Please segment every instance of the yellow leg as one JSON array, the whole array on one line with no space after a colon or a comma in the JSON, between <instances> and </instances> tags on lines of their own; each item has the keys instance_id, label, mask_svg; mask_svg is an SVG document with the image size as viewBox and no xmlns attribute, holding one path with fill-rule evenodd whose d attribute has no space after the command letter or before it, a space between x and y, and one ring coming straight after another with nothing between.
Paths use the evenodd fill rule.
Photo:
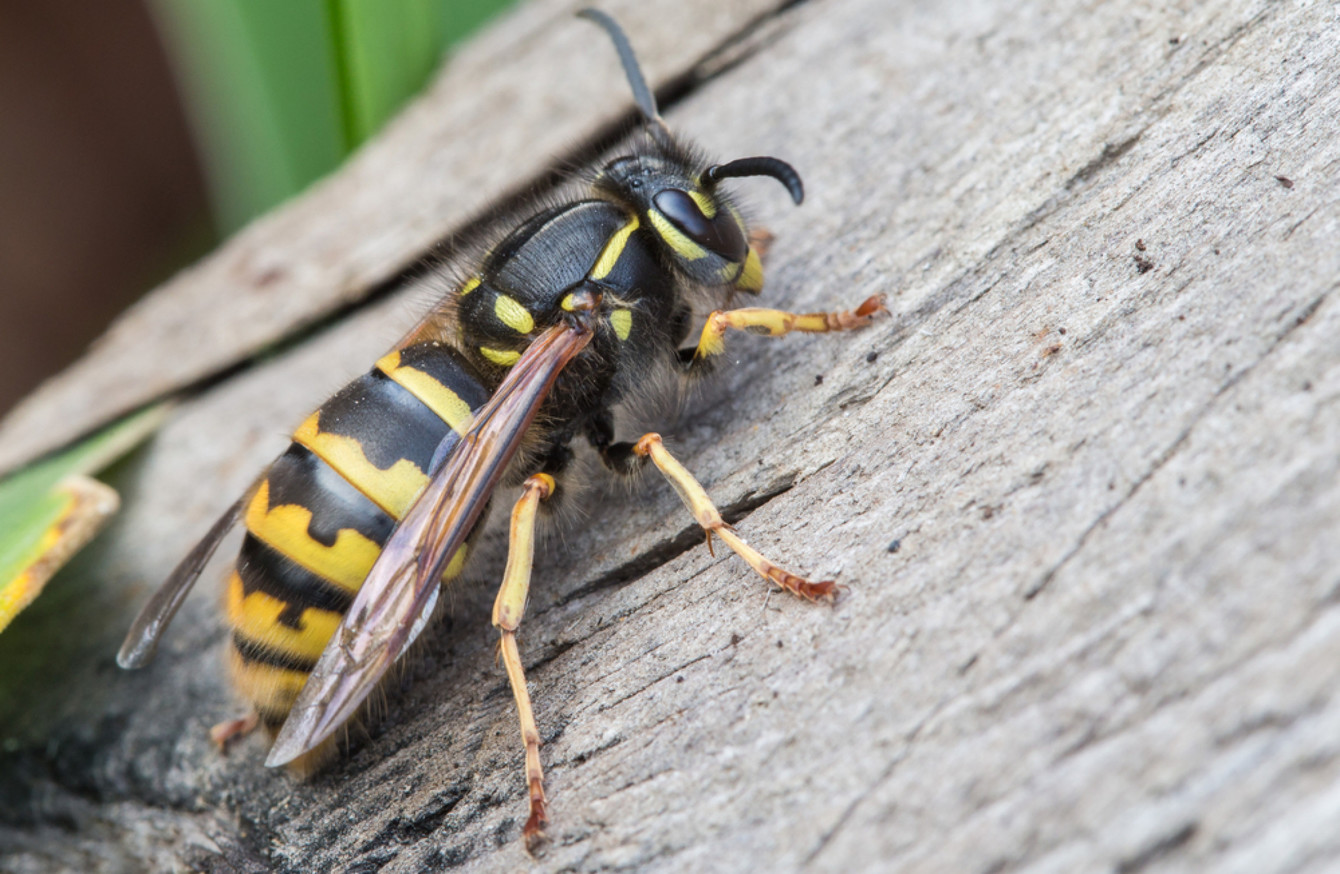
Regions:
<instances>
[{"instance_id":1,"label":"yellow leg","mask_svg":"<svg viewBox=\"0 0 1340 874\"><path fill-rule=\"evenodd\" d=\"M539 755L540 737L534 716L515 637L525 609L533 561L535 516L539 502L552 494L555 488L554 478L541 472L527 479L522 497L515 504L511 518L509 554L503 581L495 601L492 622L501 632L500 650L517 706L525 755L525 764L530 810L523 832L528 851L534 852L545 840L544 827L547 823L546 801L543 788L543 773Z\"/></svg>"},{"instance_id":2,"label":"yellow leg","mask_svg":"<svg viewBox=\"0 0 1340 874\"><path fill-rule=\"evenodd\" d=\"M724 334L731 329L772 336L780 336L794 331L807 332L823 332L859 329L868 325L878 316L887 313L882 296L877 295L866 299L856 310L799 314L764 308L745 308L713 312L708 317L695 352L696 360L724 352Z\"/></svg>"},{"instance_id":3,"label":"yellow leg","mask_svg":"<svg viewBox=\"0 0 1340 874\"><path fill-rule=\"evenodd\" d=\"M812 601L823 599L831 602L837 595L837 586L833 581L811 582L774 564L745 543L722 518L701 485L664 447L660 435L649 433L640 438L633 449L636 455L650 458L676 490L687 508L706 533L710 547L712 534L716 535L760 574L792 593Z\"/></svg>"}]
</instances>

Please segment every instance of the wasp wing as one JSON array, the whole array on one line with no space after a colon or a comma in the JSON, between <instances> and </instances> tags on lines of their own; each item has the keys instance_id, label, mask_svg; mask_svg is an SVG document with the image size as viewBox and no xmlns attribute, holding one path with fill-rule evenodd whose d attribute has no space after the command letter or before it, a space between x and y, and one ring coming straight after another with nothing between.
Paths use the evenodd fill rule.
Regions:
<instances>
[{"instance_id":1,"label":"wasp wing","mask_svg":"<svg viewBox=\"0 0 1340 874\"><path fill-rule=\"evenodd\" d=\"M143 608L133 623L117 655L117 664L124 669L137 669L145 666L152 660L159 640L222 540L241 518L252 491L248 491L217 520L209 531L183 559Z\"/></svg>"},{"instance_id":2,"label":"wasp wing","mask_svg":"<svg viewBox=\"0 0 1340 874\"><path fill-rule=\"evenodd\" d=\"M548 329L532 343L475 418L471 427L394 530L296 700L266 760L268 767L285 764L316 747L351 717L421 627L425 611L436 596L442 572L473 527L563 367L591 341L591 330L585 320L577 319Z\"/></svg>"}]
</instances>

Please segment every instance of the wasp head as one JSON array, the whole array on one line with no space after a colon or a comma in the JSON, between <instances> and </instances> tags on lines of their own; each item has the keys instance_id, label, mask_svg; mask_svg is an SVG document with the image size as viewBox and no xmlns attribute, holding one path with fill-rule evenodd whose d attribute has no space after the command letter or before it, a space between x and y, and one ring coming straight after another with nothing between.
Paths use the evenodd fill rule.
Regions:
<instances>
[{"instance_id":1,"label":"wasp head","mask_svg":"<svg viewBox=\"0 0 1340 874\"><path fill-rule=\"evenodd\" d=\"M763 278L758 256L748 243L746 227L738 211L716 187L722 179L749 176L772 176L784 185L798 205L804 197L800 175L785 161L770 157L743 158L697 172L704 164L675 143L658 111L655 100L624 32L610 16L594 8L577 13L605 30L615 45L651 144L650 152L617 158L606 165L596 177L596 188L636 210L641 223L652 228L677 267L693 281L709 286L732 285L739 290L760 291Z\"/></svg>"},{"instance_id":2,"label":"wasp head","mask_svg":"<svg viewBox=\"0 0 1340 874\"><path fill-rule=\"evenodd\" d=\"M746 226L738 210L718 187L720 179L768 174L784 184L798 205L804 197L799 174L785 162L772 157L739 159L723 165L713 165L695 176L684 160L656 155L630 155L615 159L604 167L597 178L597 187L636 210L643 224L652 229L675 265L693 281L706 285L735 285L742 290L756 291L761 285L761 267L748 242Z\"/></svg>"}]
</instances>

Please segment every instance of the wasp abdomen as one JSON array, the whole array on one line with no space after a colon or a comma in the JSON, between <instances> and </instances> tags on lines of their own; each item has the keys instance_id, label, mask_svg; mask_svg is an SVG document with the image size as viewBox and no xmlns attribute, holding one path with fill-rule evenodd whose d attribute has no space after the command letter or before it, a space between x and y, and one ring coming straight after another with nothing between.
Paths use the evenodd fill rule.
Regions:
<instances>
[{"instance_id":1,"label":"wasp abdomen","mask_svg":"<svg viewBox=\"0 0 1340 874\"><path fill-rule=\"evenodd\" d=\"M441 458L470 426L473 413L487 401L489 393L465 358L451 346L430 341L392 352L330 399L295 431L292 445L272 465L253 493L245 513L246 537L227 587L228 618L233 630L231 660L235 681L268 728L282 725L293 702L396 524L428 482L434 457ZM443 575L445 580L459 573L467 548L462 546Z\"/></svg>"}]
</instances>

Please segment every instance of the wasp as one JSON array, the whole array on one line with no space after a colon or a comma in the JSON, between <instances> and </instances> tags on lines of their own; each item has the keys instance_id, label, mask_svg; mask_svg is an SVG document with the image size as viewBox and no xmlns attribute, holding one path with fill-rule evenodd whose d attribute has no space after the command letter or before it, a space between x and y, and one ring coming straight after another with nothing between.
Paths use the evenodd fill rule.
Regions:
<instances>
[{"instance_id":1,"label":"wasp","mask_svg":"<svg viewBox=\"0 0 1340 874\"><path fill-rule=\"evenodd\" d=\"M613 411L670 372L687 381L713 370L729 330L768 335L856 330L886 312L878 296L851 311L799 314L764 308L724 309L737 294L757 295L762 287L761 236L753 236L722 183L740 177L772 177L800 204L803 182L794 168L776 157L749 157L714 165L669 132L622 29L605 13L590 8L578 14L601 27L614 43L642 121L629 150L590 173L584 195L542 208L494 243L476 266L397 346L300 424L287 449L185 557L137 617L117 658L123 668L147 665L165 628L228 530L242 522L246 535L226 584L229 665L235 685L255 709L247 723L264 725L274 740L265 764L308 772L332 753L338 731L357 715L385 673L426 625L443 585L461 575L494 494L501 487L522 487L511 513L509 554L491 617L520 720L530 812L523 831L529 849L541 843L548 820L537 729L517 642L531 575L537 512L564 489L576 439L584 438L611 472L628 477L651 463L668 479L708 538L718 537L761 575L804 599L832 601L838 589L832 581L812 582L779 566L752 549L726 524L697 480L667 451L658 433L616 442ZM711 307L695 346L684 346L698 317Z\"/></svg>"}]
</instances>

